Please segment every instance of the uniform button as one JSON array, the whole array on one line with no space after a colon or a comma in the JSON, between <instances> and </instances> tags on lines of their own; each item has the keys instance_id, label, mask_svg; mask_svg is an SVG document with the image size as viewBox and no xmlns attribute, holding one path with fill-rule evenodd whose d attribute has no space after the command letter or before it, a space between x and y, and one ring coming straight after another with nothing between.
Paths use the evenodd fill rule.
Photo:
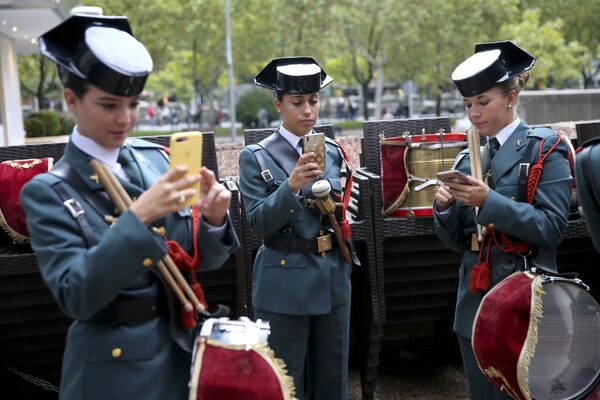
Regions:
<instances>
[{"instance_id":1,"label":"uniform button","mask_svg":"<svg viewBox=\"0 0 600 400\"><path fill-rule=\"evenodd\" d=\"M514 200L517 198L514 196L509 197L512 199L510 200Z\"/></svg>"},{"instance_id":2,"label":"uniform button","mask_svg":"<svg viewBox=\"0 0 600 400\"><path fill-rule=\"evenodd\" d=\"M166 230L164 226L159 226L161 227L153 227L152 230L156 233L160 235L161 237L165 237L166 233Z\"/></svg>"},{"instance_id":3,"label":"uniform button","mask_svg":"<svg viewBox=\"0 0 600 400\"><path fill-rule=\"evenodd\" d=\"M122 349L118 347L117 347L113 349L111 353L113 358L117 359L118 358L122 355Z\"/></svg>"},{"instance_id":4,"label":"uniform button","mask_svg":"<svg viewBox=\"0 0 600 400\"><path fill-rule=\"evenodd\" d=\"M151 258L145 258L143 261L143 266L148 267L152 266L153 264L153 262Z\"/></svg>"},{"instance_id":5,"label":"uniform button","mask_svg":"<svg viewBox=\"0 0 600 400\"><path fill-rule=\"evenodd\" d=\"M281 266L285 266L286 265L286 261L287 260L284 259L280 260L280 262Z\"/></svg>"},{"instance_id":6,"label":"uniform button","mask_svg":"<svg viewBox=\"0 0 600 400\"><path fill-rule=\"evenodd\" d=\"M290 209L290 213L293 213L291 214L295 213L295 210L294 209Z\"/></svg>"}]
</instances>

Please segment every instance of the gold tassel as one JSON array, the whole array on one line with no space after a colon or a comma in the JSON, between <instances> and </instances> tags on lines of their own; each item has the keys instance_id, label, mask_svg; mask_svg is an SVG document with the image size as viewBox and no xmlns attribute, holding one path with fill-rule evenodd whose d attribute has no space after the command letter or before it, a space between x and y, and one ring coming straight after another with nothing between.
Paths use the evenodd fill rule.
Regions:
<instances>
[{"instance_id":1,"label":"gold tassel","mask_svg":"<svg viewBox=\"0 0 600 400\"><path fill-rule=\"evenodd\" d=\"M24 243L29 242L30 238L26 236L19 233L11 228L6 221L6 220L1 210L0 211L0 226L15 242L20 244Z\"/></svg>"},{"instance_id":2,"label":"gold tassel","mask_svg":"<svg viewBox=\"0 0 600 400\"><path fill-rule=\"evenodd\" d=\"M520 389L526 400L531 400L531 395L529 387L529 372L531 361L534 357L538 341L539 327L539 323L543 316L543 308L542 297L544 293L542 285L542 276L535 276L528 273L526 274L532 278L531 294L532 298L531 303L530 318L528 332L517 365L517 377Z\"/></svg>"},{"instance_id":3,"label":"gold tassel","mask_svg":"<svg viewBox=\"0 0 600 400\"><path fill-rule=\"evenodd\" d=\"M283 396L285 400L297 400L294 382L292 377L288 375L286 364L282 359L275 357L274 351L270 348L266 342L260 342L253 346L259 355L261 355L269 365L270 365L277 376L281 386Z\"/></svg>"}]
</instances>

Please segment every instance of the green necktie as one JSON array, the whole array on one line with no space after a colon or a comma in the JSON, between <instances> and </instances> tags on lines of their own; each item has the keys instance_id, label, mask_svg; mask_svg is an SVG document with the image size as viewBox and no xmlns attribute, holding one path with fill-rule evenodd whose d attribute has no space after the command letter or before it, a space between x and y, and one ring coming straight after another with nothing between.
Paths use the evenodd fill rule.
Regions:
<instances>
[{"instance_id":1,"label":"green necktie","mask_svg":"<svg viewBox=\"0 0 600 400\"><path fill-rule=\"evenodd\" d=\"M143 187L143 182L140 170L135 160L131 151L128 147L122 147L119 151L119 155L117 160L121 165L126 172L130 179L130 182L136 186Z\"/></svg>"},{"instance_id":2,"label":"green necktie","mask_svg":"<svg viewBox=\"0 0 600 400\"><path fill-rule=\"evenodd\" d=\"M489 141L489 152L490 160L492 159L500 148L500 146L499 141L495 138L490 138Z\"/></svg>"}]
</instances>

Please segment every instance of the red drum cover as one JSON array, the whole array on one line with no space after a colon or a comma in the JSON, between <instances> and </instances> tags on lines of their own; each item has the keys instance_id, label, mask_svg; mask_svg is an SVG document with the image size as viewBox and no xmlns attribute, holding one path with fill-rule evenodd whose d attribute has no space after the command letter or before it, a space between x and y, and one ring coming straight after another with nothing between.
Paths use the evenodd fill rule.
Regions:
<instances>
[{"instance_id":1,"label":"red drum cover","mask_svg":"<svg viewBox=\"0 0 600 400\"><path fill-rule=\"evenodd\" d=\"M53 158L42 158L38 159L11 160L0 163L0 226L17 242L24 242L29 240L28 233L25 221L25 215L21 207L19 198L22 187L37 174L47 172L52 168L53 162Z\"/></svg>"},{"instance_id":2,"label":"red drum cover","mask_svg":"<svg viewBox=\"0 0 600 400\"><path fill-rule=\"evenodd\" d=\"M529 364L534 354L537 343L538 320L541 316L542 310L541 298L542 294L542 277L523 272L516 272L505 279L493 288L484 296L477 312L473 326L472 346L481 371L500 389L515 399L522 400L527 400L531 399L529 388Z\"/></svg>"},{"instance_id":3,"label":"red drum cover","mask_svg":"<svg viewBox=\"0 0 600 400\"><path fill-rule=\"evenodd\" d=\"M402 203L408 193L407 178L407 172L405 166L405 161L406 141L405 137L395 137L391 138L380 138L381 177L383 209L384 215L388 215Z\"/></svg>"},{"instance_id":4,"label":"red drum cover","mask_svg":"<svg viewBox=\"0 0 600 400\"><path fill-rule=\"evenodd\" d=\"M194 358L190 387L190 400L212 400L217 399L240 400L291 400L295 398L295 392L292 378L287 375L282 361L275 358L273 352L263 340L257 344L245 345L237 345L225 343L221 341L198 337L197 353Z\"/></svg>"},{"instance_id":5,"label":"red drum cover","mask_svg":"<svg viewBox=\"0 0 600 400\"><path fill-rule=\"evenodd\" d=\"M491 289L483 298L474 321L472 335L472 346L480 369L497 387L515 399L522 400L553 398L560 399L599 399L600 389L596 386L598 381L598 356L600 305L582 282L577 280L554 278L523 272L516 272Z\"/></svg>"}]
</instances>

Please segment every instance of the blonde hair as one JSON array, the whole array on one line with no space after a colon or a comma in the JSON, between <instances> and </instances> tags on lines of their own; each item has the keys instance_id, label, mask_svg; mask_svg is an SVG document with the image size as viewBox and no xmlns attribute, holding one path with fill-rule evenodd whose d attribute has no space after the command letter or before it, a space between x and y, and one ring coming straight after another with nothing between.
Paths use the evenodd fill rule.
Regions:
<instances>
[{"instance_id":1,"label":"blonde hair","mask_svg":"<svg viewBox=\"0 0 600 400\"><path fill-rule=\"evenodd\" d=\"M530 77L529 71L526 71L521 74L514 77L504 82L497 84L496 87L498 87L504 96L508 96L514 90L517 95L515 101L515 110L518 106L519 100L519 96L520 91L524 88L528 81Z\"/></svg>"}]
</instances>

